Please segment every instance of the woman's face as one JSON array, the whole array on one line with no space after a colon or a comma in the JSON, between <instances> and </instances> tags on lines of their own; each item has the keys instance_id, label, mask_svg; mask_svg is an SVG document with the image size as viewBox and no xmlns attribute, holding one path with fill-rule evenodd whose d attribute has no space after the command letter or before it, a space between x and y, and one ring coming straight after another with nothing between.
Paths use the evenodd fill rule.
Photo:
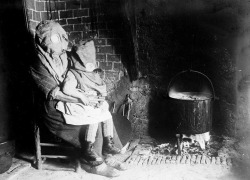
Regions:
<instances>
[{"instance_id":1,"label":"woman's face","mask_svg":"<svg viewBox=\"0 0 250 180\"><path fill-rule=\"evenodd\" d=\"M53 54L59 54L59 55L66 51L68 46L68 36L64 29L58 24L55 24L51 29L50 33L45 36L43 41L43 45L47 50L48 53Z\"/></svg>"},{"instance_id":2,"label":"woman's face","mask_svg":"<svg viewBox=\"0 0 250 180\"><path fill-rule=\"evenodd\" d=\"M51 44L51 49L55 52L53 53L59 54L67 50L68 44L68 37L66 33L62 27L60 27L58 31L54 33L52 33L50 38Z\"/></svg>"}]
</instances>

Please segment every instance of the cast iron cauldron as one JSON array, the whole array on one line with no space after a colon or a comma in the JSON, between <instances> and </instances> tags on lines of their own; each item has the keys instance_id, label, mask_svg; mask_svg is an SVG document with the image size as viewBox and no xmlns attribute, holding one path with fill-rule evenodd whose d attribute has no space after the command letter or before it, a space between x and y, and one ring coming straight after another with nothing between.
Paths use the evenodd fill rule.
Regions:
<instances>
[{"instance_id":1,"label":"cast iron cauldron","mask_svg":"<svg viewBox=\"0 0 250 180\"><path fill-rule=\"evenodd\" d=\"M183 134L199 134L207 132L211 130L213 109L213 102L215 95L213 86L211 80L205 75L200 72L191 70L183 71L172 78L169 84L168 89L168 96L169 96L172 109L171 114L172 112L172 117L175 122L176 126L176 133Z\"/></svg>"}]
</instances>

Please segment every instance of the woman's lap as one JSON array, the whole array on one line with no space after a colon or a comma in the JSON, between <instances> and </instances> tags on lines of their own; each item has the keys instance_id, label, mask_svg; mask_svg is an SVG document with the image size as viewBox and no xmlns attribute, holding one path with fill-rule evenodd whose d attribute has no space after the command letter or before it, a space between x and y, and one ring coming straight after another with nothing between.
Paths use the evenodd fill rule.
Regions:
<instances>
[{"instance_id":1,"label":"woman's lap","mask_svg":"<svg viewBox=\"0 0 250 180\"><path fill-rule=\"evenodd\" d=\"M78 148L82 148L85 140L85 136L86 128L89 125L80 125L82 126L76 125L72 125L66 124L61 113L54 108L55 106L56 101L49 101L46 107L46 112L43 117L45 124L49 130L51 132L60 138L73 145ZM97 153L101 156L102 152L103 136L101 123L99 123L98 132L97 130L96 140L94 144L94 148ZM121 148L122 146L121 142L117 134L115 127L114 128L114 142L116 146Z\"/></svg>"}]
</instances>

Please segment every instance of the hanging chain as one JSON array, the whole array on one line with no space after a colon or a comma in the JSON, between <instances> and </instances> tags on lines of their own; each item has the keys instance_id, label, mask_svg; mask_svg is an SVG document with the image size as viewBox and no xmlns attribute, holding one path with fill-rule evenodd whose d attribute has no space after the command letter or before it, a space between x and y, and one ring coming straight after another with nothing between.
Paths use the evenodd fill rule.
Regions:
<instances>
[{"instance_id":1,"label":"hanging chain","mask_svg":"<svg viewBox=\"0 0 250 180\"><path fill-rule=\"evenodd\" d=\"M55 8L55 9L57 13L57 19L59 22L59 12L58 8L59 0L54 0Z\"/></svg>"}]
</instances>

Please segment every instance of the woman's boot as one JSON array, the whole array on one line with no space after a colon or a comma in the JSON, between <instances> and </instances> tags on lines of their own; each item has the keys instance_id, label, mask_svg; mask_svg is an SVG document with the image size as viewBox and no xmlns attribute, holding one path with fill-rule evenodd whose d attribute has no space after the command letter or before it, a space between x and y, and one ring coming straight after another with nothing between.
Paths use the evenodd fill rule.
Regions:
<instances>
[{"instance_id":1,"label":"woman's boot","mask_svg":"<svg viewBox=\"0 0 250 180\"><path fill-rule=\"evenodd\" d=\"M111 158L106 158L105 161L105 163L109 166L114 168L120 171L124 171L128 169L126 165L124 165L126 164L119 161L114 158L110 157Z\"/></svg>"},{"instance_id":2,"label":"woman's boot","mask_svg":"<svg viewBox=\"0 0 250 180\"><path fill-rule=\"evenodd\" d=\"M88 164L81 164L82 170L83 168L86 172L99 175L109 177L116 177L120 175L120 172L114 168L109 166L104 162L103 163L97 166L92 166Z\"/></svg>"},{"instance_id":3,"label":"woman's boot","mask_svg":"<svg viewBox=\"0 0 250 180\"><path fill-rule=\"evenodd\" d=\"M120 149L114 146L114 142L112 137L110 136L106 137L104 137L103 142L103 149L102 151L104 155L111 154L113 155L118 154L120 153Z\"/></svg>"},{"instance_id":4,"label":"woman's boot","mask_svg":"<svg viewBox=\"0 0 250 180\"><path fill-rule=\"evenodd\" d=\"M104 162L102 157L98 156L98 155L95 151L93 147L93 143L91 142L85 142L85 143L82 154L82 162L85 162L90 164L94 166L96 166L102 164Z\"/></svg>"}]
</instances>

